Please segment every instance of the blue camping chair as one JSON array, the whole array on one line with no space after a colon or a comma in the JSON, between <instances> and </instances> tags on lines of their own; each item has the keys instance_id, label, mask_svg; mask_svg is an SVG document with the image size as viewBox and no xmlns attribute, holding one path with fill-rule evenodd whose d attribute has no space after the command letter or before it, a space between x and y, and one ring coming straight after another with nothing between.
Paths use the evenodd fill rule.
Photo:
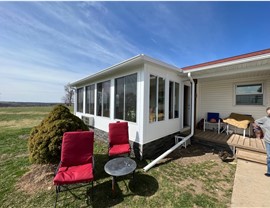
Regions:
<instances>
[{"instance_id":1,"label":"blue camping chair","mask_svg":"<svg viewBox=\"0 0 270 208\"><path fill-rule=\"evenodd\" d=\"M210 128L217 129L218 134L220 134L221 127L222 123L220 117L219 118L219 113L208 112L207 115L207 119L204 119L204 126L203 128L205 132L206 127Z\"/></svg>"}]
</instances>

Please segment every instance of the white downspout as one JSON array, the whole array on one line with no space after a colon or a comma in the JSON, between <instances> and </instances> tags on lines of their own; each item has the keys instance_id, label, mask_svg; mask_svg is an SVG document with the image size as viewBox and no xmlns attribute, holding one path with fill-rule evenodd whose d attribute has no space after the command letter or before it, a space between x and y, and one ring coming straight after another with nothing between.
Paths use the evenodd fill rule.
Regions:
<instances>
[{"instance_id":1,"label":"white downspout","mask_svg":"<svg viewBox=\"0 0 270 208\"><path fill-rule=\"evenodd\" d=\"M171 153L176 149L182 145L193 136L194 132L194 119L195 99L195 85L194 81L191 76L191 73L188 73L188 76L190 80L192 89L192 100L191 117L191 132L188 136L184 137L177 137L179 138L183 139L182 140L161 155L146 166L143 169L145 172L149 170L151 168L159 161Z\"/></svg>"}]
</instances>

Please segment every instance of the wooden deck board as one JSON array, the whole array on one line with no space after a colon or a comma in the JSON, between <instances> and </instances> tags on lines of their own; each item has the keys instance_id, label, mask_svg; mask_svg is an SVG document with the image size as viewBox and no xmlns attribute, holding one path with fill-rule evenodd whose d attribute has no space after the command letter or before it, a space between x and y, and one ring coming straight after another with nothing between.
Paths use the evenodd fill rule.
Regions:
<instances>
[{"instance_id":1,"label":"wooden deck board","mask_svg":"<svg viewBox=\"0 0 270 208\"><path fill-rule=\"evenodd\" d=\"M257 148L257 144L255 139L249 139L249 143L250 147L256 149Z\"/></svg>"},{"instance_id":2,"label":"wooden deck board","mask_svg":"<svg viewBox=\"0 0 270 208\"><path fill-rule=\"evenodd\" d=\"M257 148L261 150L265 150L266 148L265 149L265 144L263 139L256 139Z\"/></svg>"},{"instance_id":3,"label":"wooden deck board","mask_svg":"<svg viewBox=\"0 0 270 208\"><path fill-rule=\"evenodd\" d=\"M260 139L245 137L245 138L241 135L236 134L228 135L224 134L226 133L217 134L216 132L210 131L205 131L197 130L197 128L194 136L195 138L200 140L207 141L215 143L227 145L241 148L264 153L266 152L265 147L264 141Z\"/></svg>"},{"instance_id":4,"label":"wooden deck board","mask_svg":"<svg viewBox=\"0 0 270 208\"><path fill-rule=\"evenodd\" d=\"M264 147L261 141L259 140L254 140L256 141L256 145L258 149L264 149Z\"/></svg>"}]
</instances>

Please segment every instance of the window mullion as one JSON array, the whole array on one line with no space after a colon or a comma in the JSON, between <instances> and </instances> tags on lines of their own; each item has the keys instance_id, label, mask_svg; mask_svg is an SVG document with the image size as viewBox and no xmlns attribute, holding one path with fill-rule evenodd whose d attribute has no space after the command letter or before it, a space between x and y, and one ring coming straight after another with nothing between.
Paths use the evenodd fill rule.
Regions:
<instances>
[{"instance_id":1,"label":"window mullion","mask_svg":"<svg viewBox=\"0 0 270 208\"><path fill-rule=\"evenodd\" d=\"M104 102L103 104L104 99L103 101L104 91L104 84L102 83L101 97L101 115L103 118L104 106Z\"/></svg>"},{"instance_id":2,"label":"window mullion","mask_svg":"<svg viewBox=\"0 0 270 208\"><path fill-rule=\"evenodd\" d=\"M123 88L124 88L123 92L124 96L123 105L123 120L125 120L126 116L126 111L125 110L126 104L125 99L126 101L126 83L125 85L126 81L126 78L124 78L124 84Z\"/></svg>"},{"instance_id":3,"label":"window mullion","mask_svg":"<svg viewBox=\"0 0 270 208\"><path fill-rule=\"evenodd\" d=\"M156 121L158 121L158 99L159 93L158 95L159 91L159 78L157 75L156 89Z\"/></svg>"},{"instance_id":4,"label":"window mullion","mask_svg":"<svg viewBox=\"0 0 270 208\"><path fill-rule=\"evenodd\" d=\"M175 99L176 95L175 92L176 94L175 89L175 82L173 82L173 112L172 117L175 118Z\"/></svg>"}]
</instances>

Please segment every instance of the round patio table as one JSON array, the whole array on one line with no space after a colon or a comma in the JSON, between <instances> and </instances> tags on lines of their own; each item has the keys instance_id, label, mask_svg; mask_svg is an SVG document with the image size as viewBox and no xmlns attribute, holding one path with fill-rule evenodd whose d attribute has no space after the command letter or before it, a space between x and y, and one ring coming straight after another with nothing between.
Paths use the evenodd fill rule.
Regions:
<instances>
[{"instance_id":1,"label":"round patio table","mask_svg":"<svg viewBox=\"0 0 270 208\"><path fill-rule=\"evenodd\" d=\"M115 189L115 185L116 177L128 175L128 174L133 173L133 179L134 177L135 170L137 166L136 162L128 157L119 157L108 161L105 165L104 168L105 172L113 177L112 180L112 190L114 193Z\"/></svg>"}]
</instances>

